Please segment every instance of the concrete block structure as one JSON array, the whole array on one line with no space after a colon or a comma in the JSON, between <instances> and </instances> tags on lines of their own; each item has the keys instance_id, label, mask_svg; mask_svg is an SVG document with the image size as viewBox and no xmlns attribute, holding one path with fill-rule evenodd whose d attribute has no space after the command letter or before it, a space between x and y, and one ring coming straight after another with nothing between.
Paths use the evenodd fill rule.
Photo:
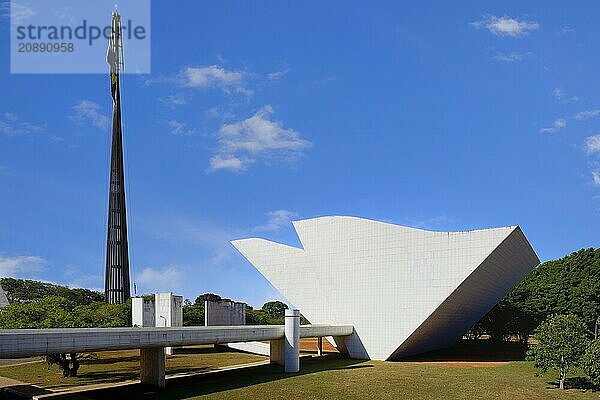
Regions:
<instances>
[{"instance_id":1,"label":"concrete block structure","mask_svg":"<svg viewBox=\"0 0 600 400\"><path fill-rule=\"evenodd\" d=\"M205 326L238 326L246 324L246 303L227 301L229 300L211 301L205 300ZM224 344L223 346L242 351L255 354L270 356L270 347L268 343L258 342L237 342Z\"/></svg>"},{"instance_id":2,"label":"concrete block structure","mask_svg":"<svg viewBox=\"0 0 600 400\"><path fill-rule=\"evenodd\" d=\"M135 327L183 327L183 297L167 292L155 294L153 299L138 297L132 298L132 325ZM174 349L168 346L165 350L167 354L171 355Z\"/></svg>"},{"instance_id":3,"label":"concrete block structure","mask_svg":"<svg viewBox=\"0 0 600 400\"><path fill-rule=\"evenodd\" d=\"M229 326L246 325L246 303L227 301L211 301L205 300L205 326Z\"/></svg>"},{"instance_id":4,"label":"concrete block structure","mask_svg":"<svg viewBox=\"0 0 600 400\"><path fill-rule=\"evenodd\" d=\"M132 300L132 325L135 327L155 327L155 302L154 298L150 299L141 297L133 297Z\"/></svg>"},{"instance_id":5,"label":"concrete block structure","mask_svg":"<svg viewBox=\"0 0 600 400\"><path fill-rule=\"evenodd\" d=\"M231 243L313 324L329 323L354 325L355 331L348 339L333 338L340 351L347 351L352 358L390 360L450 346L455 342L538 264L539 260L520 228L516 226L458 232L435 232L353 217L329 216L292 222L303 247L298 248L257 238L236 240Z\"/></svg>"}]
</instances>

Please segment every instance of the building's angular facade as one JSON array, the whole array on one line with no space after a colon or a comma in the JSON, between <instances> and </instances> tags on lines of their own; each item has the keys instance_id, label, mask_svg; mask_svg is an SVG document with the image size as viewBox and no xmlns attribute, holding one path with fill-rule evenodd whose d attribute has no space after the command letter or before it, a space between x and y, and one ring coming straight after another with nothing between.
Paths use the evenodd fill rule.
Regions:
<instances>
[{"instance_id":1,"label":"building's angular facade","mask_svg":"<svg viewBox=\"0 0 600 400\"><path fill-rule=\"evenodd\" d=\"M353 217L330 216L292 222L302 243L302 249L256 238L237 240L231 242L311 323L353 324L356 333L337 347L346 347L351 357L389 360L450 346L487 312L529 272L540 262L519 226L459 232L435 232Z\"/></svg>"}]
</instances>

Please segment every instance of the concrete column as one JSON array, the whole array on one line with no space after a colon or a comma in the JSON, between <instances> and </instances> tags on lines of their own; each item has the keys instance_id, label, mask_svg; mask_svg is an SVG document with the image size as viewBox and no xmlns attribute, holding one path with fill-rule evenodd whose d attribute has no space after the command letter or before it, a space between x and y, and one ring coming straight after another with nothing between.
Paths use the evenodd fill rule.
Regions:
<instances>
[{"instance_id":1,"label":"concrete column","mask_svg":"<svg viewBox=\"0 0 600 400\"><path fill-rule=\"evenodd\" d=\"M285 361L284 355L285 341L286 340L282 339L277 340L270 340L270 363L275 364L284 365Z\"/></svg>"},{"instance_id":2,"label":"concrete column","mask_svg":"<svg viewBox=\"0 0 600 400\"><path fill-rule=\"evenodd\" d=\"M285 309L285 361L284 368L285 372L290 373L299 372L300 367L299 360L299 350L300 328L300 311L296 309L293 310Z\"/></svg>"},{"instance_id":3,"label":"concrete column","mask_svg":"<svg viewBox=\"0 0 600 400\"><path fill-rule=\"evenodd\" d=\"M317 354L318 356L322 356L323 352L323 339L322 337L318 337L317 342Z\"/></svg>"},{"instance_id":4,"label":"concrete column","mask_svg":"<svg viewBox=\"0 0 600 400\"><path fill-rule=\"evenodd\" d=\"M144 348L140 349L140 361L141 367L140 378L142 383L158 387L165 387L165 351L163 347L155 347L153 348Z\"/></svg>"}]
</instances>

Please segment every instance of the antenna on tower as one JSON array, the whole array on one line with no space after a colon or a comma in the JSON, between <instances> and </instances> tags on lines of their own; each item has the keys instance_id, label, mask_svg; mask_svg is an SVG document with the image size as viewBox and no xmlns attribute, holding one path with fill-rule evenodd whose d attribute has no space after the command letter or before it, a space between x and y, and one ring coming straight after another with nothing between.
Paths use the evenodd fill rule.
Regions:
<instances>
[{"instance_id":1,"label":"antenna on tower","mask_svg":"<svg viewBox=\"0 0 600 400\"><path fill-rule=\"evenodd\" d=\"M107 62L110 66L111 74L118 74L118 72L124 69L124 55L122 39L122 35L121 16L117 10L115 4L115 10L112 15L111 35L107 52Z\"/></svg>"}]
</instances>

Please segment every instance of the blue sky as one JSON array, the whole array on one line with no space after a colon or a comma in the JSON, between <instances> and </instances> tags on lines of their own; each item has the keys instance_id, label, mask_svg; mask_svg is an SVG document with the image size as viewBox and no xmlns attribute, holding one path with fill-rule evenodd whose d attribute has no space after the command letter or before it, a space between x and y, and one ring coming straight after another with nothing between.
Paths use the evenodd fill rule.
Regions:
<instances>
[{"instance_id":1,"label":"blue sky","mask_svg":"<svg viewBox=\"0 0 600 400\"><path fill-rule=\"evenodd\" d=\"M168 289L191 298L208 290L258 306L281 295L227 243L229 239L256 236L298 245L290 220L326 215L353 215L434 230L462 230L520 224L542 260L554 259L584 247L598 247L600 212L600 60L597 20L598 3L497 2L374 2L259 2L153 1L152 6L152 74L123 76L126 170L132 274L140 293ZM103 288L111 103L107 75L11 75L9 67L9 20L3 15L0 28L0 87L0 274L94 288Z\"/></svg>"}]
</instances>

